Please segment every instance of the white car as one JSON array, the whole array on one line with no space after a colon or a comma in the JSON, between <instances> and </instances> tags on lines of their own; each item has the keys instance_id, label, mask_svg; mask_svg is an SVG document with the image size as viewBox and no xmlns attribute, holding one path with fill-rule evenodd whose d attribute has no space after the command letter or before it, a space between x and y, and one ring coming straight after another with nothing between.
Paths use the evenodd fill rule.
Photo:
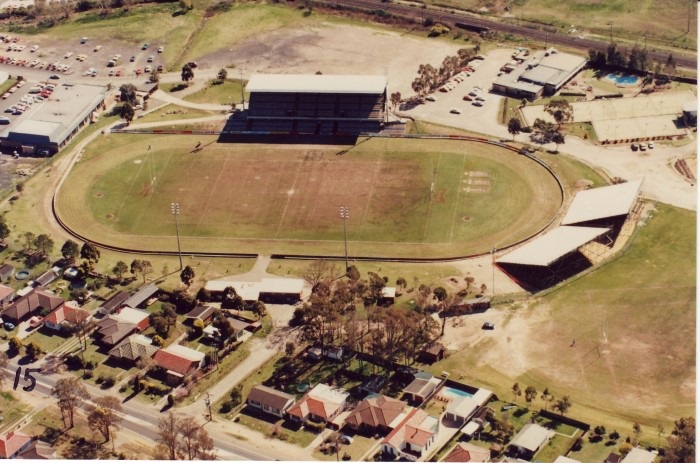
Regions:
<instances>
[{"instance_id":1,"label":"white car","mask_svg":"<svg viewBox=\"0 0 700 463\"><path fill-rule=\"evenodd\" d=\"M433 96L431 95L429 96L427 96L426 99L428 101L434 102L438 100Z\"/></svg>"},{"instance_id":2,"label":"white car","mask_svg":"<svg viewBox=\"0 0 700 463\"><path fill-rule=\"evenodd\" d=\"M161 45L158 49L158 53L163 53L164 49L163 45L162 47Z\"/></svg>"}]
</instances>

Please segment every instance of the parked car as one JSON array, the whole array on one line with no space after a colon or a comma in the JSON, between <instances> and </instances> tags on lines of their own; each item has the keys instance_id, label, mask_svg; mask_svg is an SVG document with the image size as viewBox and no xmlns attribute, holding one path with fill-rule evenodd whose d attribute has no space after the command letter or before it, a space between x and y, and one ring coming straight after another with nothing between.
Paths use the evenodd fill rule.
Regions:
<instances>
[{"instance_id":1,"label":"parked car","mask_svg":"<svg viewBox=\"0 0 700 463\"><path fill-rule=\"evenodd\" d=\"M426 100L429 101L433 102L437 101L437 100L434 96L430 95L426 97Z\"/></svg>"},{"instance_id":2,"label":"parked car","mask_svg":"<svg viewBox=\"0 0 700 463\"><path fill-rule=\"evenodd\" d=\"M631 146L631 150L633 151L637 151L638 149L639 148L637 143L632 143Z\"/></svg>"},{"instance_id":3,"label":"parked car","mask_svg":"<svg viewBox=\"0 0 700 463\"><path fill-rule=\"evenodd\" d=\"M354 439L350 436L346 435L341 435L340 439L342 443L347 445L352 444L353 440Z\"/></svg>"},{"instance_id":4,"label":"parked car","mask_svg":"<svg viewBox=\"0 0 700 463\"><path fill-rule=\"evenodd\" d=\"M136 56L131 56L130 61L130 62L134 62L136 60Z\"/></svg>"},{"instance_id":5,"label":"parked car","mask_svg":"<svg viewBox=\"0 0 700 463\"><path fill-rule=\"evenodd\" d=\"M101 50L102 46L100 45L98 45L94 47L94 52L99 52L97 51Z\"/></svg>"},{"instance_id":6,"label":"parked car","mask_svg":"<svg viewBox=\"0 0 700 463\"><path fill-rule=\"evenodd\" d=\"M153 55L149 55L147 59L147 62L153 62L154 58L154 56Z\"/></svg>"},{"instance_id":7,"label":"parked car","mask_svg":"<svg viewBox=\"0 0 700 463\"><path fill-rule=\"evenodd\" d=\"M192 68L197 68L197 63L193 61L194 62L188 62L187 64Z\"/></svg>"},{"instance_id":8,"label":"parked car","mask_svg":"<svg viewBox=\"0 0 700 463\"><path fill-rule=\"evenodd\" d=\"M9 331L13 330L15 327L15 325L13 323L9 322L5 322L4 324L4 328Z\"/></svg>"},{"instance_id":9,"label":"parked car","mask_svg":"<svg viewBox=\"0 0 700 463\"><path fill-rule=\"evenodd\" d=\"M88 37L82 37L80 43L83 44L87 43L88 39Z\"/></svg>"},{"instance_id":10,"label":"parked car","mask_svg":"<svg viewBox=\"0 0 700 463\"><path fill-rule=\"evenodd\" d=\"M6 125L10 123L10 119L6 117L0 117L0 125Z\"/></svg>"},{"instance_id":11,"label":"parked car","mask_svg":"<svg viewBox=\"0 0 700 463\"><path fill-rule=\"evenodd\" d=\"M164 49L163 45L162 47L161 45L158 49L158 53L163 53Z\"/></svg>"},{"instance_id":12,"label":"parked car","mask_svg":"<svg viewBox=\"0 0 700 463\"><path fill-rule=\"evenodd\" d=\"M158 65L157 70L159 72L163 72L163 68L164 69L162 65Z\"/></svg>"},{"instance_id":13,"label":"parked car","mask_svg":"<svg viewBox=\"0 0 700 463\"><path fill-rule=\"evenodd\" d=\"M642 151L646 151L647 148L646 147L644 144L640 144L639 146L639 150Z\"/></svg>"},{"instance_id":14,"label":"parked car","mask_svg":"<svg viewBox=\"0 0 700 463\"><path fill-rule=\"evenodd\" d=\"M41 316L34 316L30 318L29 322L29 326L31 327L35 327L40 326L43 322L43 317Z\"/></svg>"},{"instance_id":15,"label":"parked car","mask_svg":"<svg viewBox=\"0 0 700 463\"><path fill-rule=\"evenodd\" d=\"M495 327L494 323L490 322L486 322L482 325L482 329L485 330L494 330L495 328Z\"/></svg>"},{"instance_id":16,"label":"parked car","mask_svg":"<svg viewBox=\"0 0 700 463\"><path fill-rule=\"evenodd\" d=\"M145 50L149 48L149 43L144 43L142 47L142 50Z\"/></svg>"},{"instance_id":17,"label":"parked car","mask_svg":"<svg viewBox=\"0 0 700 463\"><path fill-rule=\"evenodd\" d=\"M49 79L53 79L56 80L60 79L60 76L55 74L53 74L49 76Z\"/></svg>"},{"instance_id":18,"label":"parked car","mask_svg":"<svg viewBox=\"0 0 700 463\"><path fill-rule=\"evenodd\" d=\"M652 142L648 142L647 147L650 149L654 149L654 143Z\"/></svg>"},{"instance_id":19,"label":"parked car","mask_svg":"<svg viewBox=\"0 0 700 463\"><path fill-rule=\"evenodd\" d=\"M481 107L483 106L483 102L481 101L473 101L472 104L474 106Z\"/></svg>"},{"instance_id":20,"label":"parked car","mask_svg":"<svg viewBox=\"0 0 700 463\"><path fill-rule=\"evenodd\" d=\"M472 97L468 95L465 95L463 98L464 101L472 101Z\"/></svg>"},{"instance_id":21,"label":"parked car","mask_svg":"<svg viewBox=\"0 0 700 463\"><path fill-rule=\"evenodd\" d=\"M456 108L452 108L450 111L450 113L455 114L461 114L461 110L460 110Z\"/></svg>"}]
</instances>

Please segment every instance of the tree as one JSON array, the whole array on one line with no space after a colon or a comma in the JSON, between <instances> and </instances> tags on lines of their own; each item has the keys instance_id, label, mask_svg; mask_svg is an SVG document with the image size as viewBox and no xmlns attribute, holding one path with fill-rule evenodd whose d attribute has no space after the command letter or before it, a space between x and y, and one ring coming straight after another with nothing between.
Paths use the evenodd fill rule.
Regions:
<instances>
[{"instance_id":1,"label":"tree","mask_svg":"<svg viewBox=\"0 0 700 463\"><path fill-rule=\"evenodd\" d=\"M9 225L7 223L4 215L0 215L0 241L5 241L9 236L11 232Z\"/></svg>"},{"instance_id":2,"label":"tree","mask_svg":"<svg viewBox=\"0 0 700 463\"><path fill-rule=\"evenodd\" d=\"M242 392L242 384L241 386L240 384L231 389L229 393L230 398L233 405L235 407L241 404L242 402L243 397Z\"/></svg>"},{"instance_id":3,"label":"tree","mask_svg":"<svg viewBox=\"0 0 700 463\"><path fill-rule=\"evenodd\" d=\"M555 133L551 135L551 142L555 143L555 152L558 152L558 146L565 143L565 137L564 133L558 132Z\"/></svg>"},{"instance_id":4,"label":"tree","mask_svg":"<svg viewBox=\"0 0 700 463\"><path fill-rule=\"evenodd\" d=\"M561 398L562 399L557 400L554 406L554 409L558 411L561 415L565 414L572 405L571 401L567 395L566 395Z\"/></svg>"},{"instance_id":5,"label":"tree","mask_svg":"<svg viewBox=\"0 0 700 463\"><path fill-rule=\"evenodd\" d=\"M227 78L228 77L228 73L226 69L225 68L222 68L218 71L217 76L217 80L219 83L223 83Z\"/></svg>"},{"instance_id":6,"label":"tree","mask_svg":"<svg viewBox=\"0 0 700 463\"><path fill-rule=\"evenodd\" d=\"M80 251L79 245L75 241L68 239L63 245L61 249L61 254L63 258L72 263L78 258Z\"/></svg>"},{"instance_id":7,"label":"tree","mask_svg":"<svg viewBox=\"0 0 700 463\"><path fill-rule=\"evenodd\" d=\"M135 85L127 83L122 85L119 87L120 97L120 101L124 103L128 103L133 106L136 105L137 97L137 89Z\"/></svg>"},{"instance_id":8,"label":"tree","mask_svg":"<svg viewBox=\"0 0 700 463\"><path fill-rule=\"evenodd\" d=\"M135 111L134 106L129 103L124 103L120 108L120 117L126 121L128 126L133 120L135 116Z\"/></svg>"},{"instance_id":9,"label":"tree","mask_svg":"<svg viewBox=\"0 0 700 463\"><path fill-rule=\"evenodd\" d=\"M2 390L6 376L6 367L7 367L9 363L9 359L8 355L4 352L0 352L0 390Z\"/></svg>"},{"instance_id":10,"label":"tree","mask_svg":"<svg viewBox=\"0 0 700 463\"><path fill-rule=\"evenodd\" d=\"M531 402L537 397L537 392L536 388L532 386L528 386L525 390L525 398L526 402L530 403Z\"/></svg>"},{"instance_id":11,"label":"tree","mask_svg":"<svg viewBox=\"0 0 700 463\"><path fill-rule=\"evenodd\" d=\"M119 280L121 280L123 276L129 269L126 263L120 260L115 265L112 270L112 272L116 275Z\"/></svg>"},{"instance_id":12,"label":"tree","mask_svg":"<svg viewBox=\"0 0 700 463\"><path fill-rule=\"evenodd\" d=\"M154 69L149 75L149 81L152 83L158 83L160 79L160 72ZM148 102L144 102L144 107L147 103Z\"/></svg>"},{"instance_id":13,"label":"tree","mask_svg":"<svg viewBox=\"0 0 700 463\"><path fill-rule=\"evenodd\" d=\"M34 241L34 245L41 255L45 257L48 256L53 249L54 243L50 236L46 234L41 234L36 237Z\"/></svg>"},{"instance_id":14,"label":"tree","mask_svg":"<svg viewBox=\"0 0 700 463\"><path fill-rule=\"evenodd\" d=\"M180 275L180 278L183 283L184 284L189 288L194 281L195 277L195 273L193 269L188 264L182 271Z\"/></svg>"},{"instance_id":15,"label":"tree","mask_svg":"<svg viewBox=\"0 0 700 463\"><path fill-rule=\"evenodd\" d=\"M222 307L236 310L240 311L243 305L243 299L237 293L233 287L229 286L224 289L223 294L223 300Z\"/></svg>"},{"instance_id":16,"label":"tree","mask_svg":"<svg viewBox=\"0 0 700 463\"><path fill-rule=\"evenodd\" d=\"M566 100L562 99L553 99L544 107L544 111L551 115L557 123L557 131L561 129L561 124L569 122L573 120L573 108Z\"/></svg>"},{"instance_id":17,"label":"tree","mask_svg":"<svg viewBox=\"0 0 700 463\"><path fill-rule=\"evenodd\" d=\"M141 273L143 278L144 285L146 280L146 275L153 272L153 268L150 261L146 260L135 259L131 264L130 269L131 273L136 276L137 273Z\"/></svg>"},{"instance_id":18,"label":"tree","mask_svg":"<svg viewBox=\"0 0 700 463\"><path fill-rule=\"evenodd\" d=\"M95 404L88 407L88 422L91 428L96 429L100 432L107 442L111 441L112 432L117 428L119 423L122 419L119 414L122 409L121 402L118 398L111 396L105 396L94 399Z\"/></svg>"},{"instance_id":19,"label":"tree","mask_svg":"<svg viewBox=\"0 0 700 463\"><path fill-rule=\"evenodd\" d=\"M518 382L514 383L511 389L513 393L514 398L514 402L518 396L522 395L522 391L520 386Z\"/></svg>"},{"instance_id":20,"label":"tree","mask_svg":"<svg viewBox=\"0 0 700 463\"><path fill-rule=\"evenodd\" d=\"M291 358L293 355L295 351L295 345L293 342L289 341L285 343L285 353L286 357Z\"/></svg>"},{"instance_id":21,"label":"tree","mask_svg":"<svg viewBox=\"0 0 700 463\"><path fill-rule=\"evenodd\" d=\"M264 303L260 301L253 301L249 308L255 314L258 319L262 318L267 315L267 309Z\"/></svg>"},{"instance_id":22,"label":"tree","mask_svg":"<svg viewBox=\"0 0 700 463\"><path fill-rule=\"evenodd\" d=\"M401 93L399 92L395 92L391 94L390 99L391 103L395 112L397 106L401 103Z\"/></svg>"},{"instance_id":23,"label":"tree","mask_svg":"<svg viewBox=\"0 0 700 463\"><path fill-rule=\"evenodd\" d=\"M314 289L320 282L330 282L336 279L341 275L337 265L329 261L322 259L312 261L312 262L302 270L302 278Z\"/></svg>"},{"instance_id":24,"label":"tree","mask_svg":"<svg viewBox=\"0 0 700 463\"><path fill-rule=\"evenodd\" d=\"M25 353L28 358L30 361L30 363L35 361L42 352L41 348L33 341L31 342L25 346Z\"/></svg>"},{"instance_id":25,"label":"tree","mask_svg":"<svg viewBox=\"0 0 700 463\"><path fill-rule=\"evenodd\" d=\"M178 415L170 411L166 415L160 418L158 425L158 445L154 452L154 458L175 460L180 455L189 460L211 460L215 458L215 454L213 442L204 428L195 421L193 417Z\"/></svg>"},{"instance_id":26,"label":"tree","mask_svg":"<svg viewBox=\"0 0 700 463\"><path fill-rule=\"evenodd\" d=\"M23 234L23 235L25 243L25 250L30 250L34 241L36 237L37 236L33 233L29 231L28 231Z\"/></svg>"},{"instance_id":27,"label":"tree","mask_svg":"<svg viewBox=\"0 0 700 463\"><path fill-rule=\"evenodd\" d=\"M24 189L24 183L18 183L15 188L16 188L16 191L21 195L23 193Z\"/></svg>"},{"instance_id":28,"label":"tree","mask_svg":"<svg viewBox=\"0 0 700 463\"><path fill-rule=\"evenodd\" d=\"M433 294L438 301L440 302L444 301L447 297L447 292L445 288L443 287L435 287L437 288L433 289Z\"/></svg>"},{"instance_id":29,"label":"tree","mask_svg":"<svg viewBox=\"0 0 700 463\"><path fill-rule=\"evenodd\" d=\"M97 263L100 258L100 252L98 248L94 244L90 242L86 242L82 247L80 251L80 257L92 263Z\"/></svg>"},{"instance_id":30,"label":"tree","mask_svg":"<svg viewBox=\"0 0 700 463\"><path fill-rule=\"evenodd\" d=\"M508 132L512 134L513 136L513 141L515 136L515 135L519 134L522 130L522 126L519 118L517 117L513 117L509 120L508 125Z\"/></svg>"},{"instance_id":31,"label":"tree","mask_svg":"<svg viewBox=\"0 0 700 463\"><path fill-rule=\"evenodd\" d=\"M633 425L633 432L635 436L634 444L637 445L639 442L639 438L642 432L641 425L637 422L636 421Z\"/></svg>"},{"instance_id":32,"label":"tree","mask_svg":"<svg viewBox=\"0 0 700 463\"><path fill-rule=\"evenodd\" d=\"M79 378L73 377L59 379L52 390L52 394L58 399L58 403L64 424L66 427L66 418L70 419L70 428L74 427L74 415L75 409L82 399L90 400L89 393Z\"/></svg>"},{"instance_id":33,"label":"tree","mask_svg":"<svg viewBox=\"0 0 700 463\"><path fill-rule=\"evenodd\" d=\"M695 437L696 433L695 426L695 417L687 417L681 418L674 423L674 429L667 439L668 443L662 463L690 463L695 462Z\"/></svg>"},{"instance_id":34,"label":"tree","mask_svg":"<svg viewBox=\"0 0 700 463\"><path fill-rule=\"evenodd\" d=\"M189 85L189 81L193 80L194 78L194 73L192 68L189 64L185 64L182 68L181 73L181 80L187 85Z\"/></svg>"},{"instance_id":35,"label":"tree","mask_svg":"<svg viewBox=\"0 0 700 463\"><path fill-rule=\"evenodd\" d=\"M158 453L165 453L165 458L159 458L160 455L154 455L154 459L162 459L177 460L177 451L179 444L179 435L178 416L170 410L166 415L161 417L158 422L158 437L157 442L162 448L156 449Z\"/></svg>"},{"instance_id":36,"label":"tree","mask_svg":"<svg viewBox=\"0 0 700 463\"><path fill-rule=\"evenodd\" d=\"M16 336L15 336L10 339L8 348L8 352L12 356L19 354L23 346L23 344L21 340Z\"/></svg>"}]
</instances>

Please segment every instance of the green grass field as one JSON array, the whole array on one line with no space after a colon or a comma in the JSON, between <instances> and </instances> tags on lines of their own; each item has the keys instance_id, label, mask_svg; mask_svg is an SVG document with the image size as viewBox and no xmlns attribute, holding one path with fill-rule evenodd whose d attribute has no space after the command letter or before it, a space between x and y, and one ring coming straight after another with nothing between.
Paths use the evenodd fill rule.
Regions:
<instances>
[{"instance_id":1,"label":"green grass field","mask_svg":"<svg viewBox=\"0 0 700 463\"><path fill-rule=\"evenodd\" d=\"M90 239L119 246L150 246L163 250L162 237L172 237L175 226L169 205L174 201L180 204L179 224L184 250L232 250L258 252L263 242L267 252L292 251L311 242L321 248L314 252L342 252L343 229L338 207L349 206L348 235L354 253L406 256L445 256L486 252L494 245L501 246L520 240L538 231L558 212L560 204L556 181L540 165L504 149L472 142L401 140L372 140L359 144L340 156L338 147L316 147L216 144L213 139L177 136L153 138L141 136L117 135L95 142L72 173L57 202L57 210L67 225ZM206 146L198 153L190 152L199 140ZM151 152L144 148L149 142L155 147ZM72 180L90 177L90 182Z\"/></svg>"}]
</instances>

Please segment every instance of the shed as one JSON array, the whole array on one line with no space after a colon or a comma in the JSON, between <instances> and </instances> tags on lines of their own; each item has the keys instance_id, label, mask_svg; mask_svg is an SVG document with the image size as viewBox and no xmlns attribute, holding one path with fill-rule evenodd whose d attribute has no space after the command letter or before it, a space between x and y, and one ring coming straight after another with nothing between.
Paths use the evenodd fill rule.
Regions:
<instances>
[{"instance_id":1,"label":"shed","mask_svg":"<svg viewBox=\"0 0 700 463\"><path fill-rule=\"evenodd\" d=\"M99 309L99 313L106 315L111 313L122 306L122 305L129 297L129 293L124 291L119 291L101 305L100 305Z\"/></svg>"},{"instance_id":2,"label":"shed","mask_svg":"<svg viewBox=\"0 0 700 463\"><path fill-rule=\"evenodd\" d=\"M206 305L199 305L193 309L185 315L186 322L192 323L196 320L202 320L206 325L210 322L213 316L216 309L212 306Z\"/></svg>"},{"instance_id":3,"label":"shed","mask_svg":"<svg viewBox=\"0 0 700 463\"><path fill-rule=\"evenodd\" d=\"M13 274L15 269L12 265L8 264L3 264L0 268L0 281L6 281L10 279Z\"/></svg>"},{"instance_id":4,"label":"shed","mask_svg":"<svg viewBox=\"0 0 700 463\"><path fill-rule=\"evenodd\" d=\"M57 279L57 275L52 271L48 270L35 279L34 281L38 284L45 287Z\"/></svg>"},{"instance_id":5,"label":"shed","mask_svg":"<svg viewBox=\"0 0 700 463\"><path fill-rule=\"evenodd\" d=\"M430 376L429 378L425 377L416 377L403 391L405 395L409 397L409 400L417 402L423 402L432 394L439 385L441 381L440 379Z\"/></svg>"},{"instance_id":6,"label":"shed","mask_svg":"<svg viewBox=\"0 0 700 463\"><path fill-rule=\"evenodd\" d=\"M528 423L518 432L510 442L508 447L511 452L517 456L524 459L531 460L538 451L548 443L554 432L534 423Z\"/></svg>"},{"instance_id":7,"label":"shed","mask_svg":"<svg viewBox=\"0 0 700 463\"><path fill-rule=\"evenodd\" d=\"M418 360L423 363L430 364L443 359L445 352L445 347L438 343L433 343L420 351L418 355Z\"/></svg>"},{"instance_id":8,"label":"shed","mask_svg":"<svg viewBox=\"0 0 700 463\"><path fill-rule=\"evenodd\" d=\"M122 303L124 304L121 305L134 309L136 308L145 302L159 291L159 289L156 285L152 283L148 283L139 287L137 291Z\"/></svg>"},{"instance_id":9,"label":"shed","mask_svg":"<svg viewBox=\"0 0 700 463\"><path fill-rule=\"evenodd\" d=\"M15 291L11 287L0 284L0 305L4 306L5 305L10 303L15 297Z\"/></svg>"}]
</instances>

